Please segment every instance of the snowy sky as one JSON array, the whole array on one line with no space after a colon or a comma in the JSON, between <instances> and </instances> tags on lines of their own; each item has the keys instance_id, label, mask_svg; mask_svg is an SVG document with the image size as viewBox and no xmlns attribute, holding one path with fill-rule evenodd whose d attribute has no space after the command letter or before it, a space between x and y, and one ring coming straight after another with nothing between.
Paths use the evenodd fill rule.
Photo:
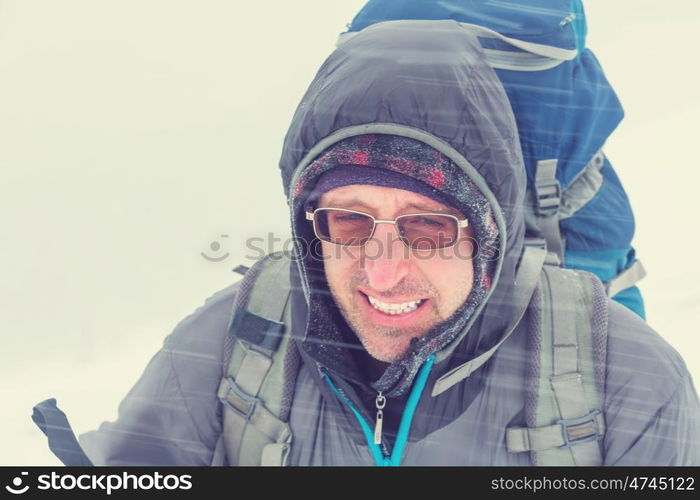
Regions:
<instances>
[{"instance_id":1,"label":"snowy sky","mask_svg":"<svg viewBox=\"0 0 700 500\"><path fill-rule=\"evenodd\" d=\"M337 37L365 1L316 0L256 2L157 0L6 0L0 3L0 332L0 396L3 402L0 464L57 465L29 414L34 403L55 396L79 433L115 417L117 405L171 329L215 291L233 281L232 267L246 261L245 237L288 234L286 210L277 168L283 136L299 99ZM696 327L700 321L700 271L693 265L698 211L697 126L700 115L700 77L694 63L700 1L674 0L673 6L652 0L588 0L589 46L595 51L626 110L626 118L605 149L628 191L637 219L635 246L649 273L642 285L650 323L683 355L697 382L700 375L700 353ZM201 252L211 252L213 241L231 256L218 264L203 259Z\"/></svg>"}]
</instances>

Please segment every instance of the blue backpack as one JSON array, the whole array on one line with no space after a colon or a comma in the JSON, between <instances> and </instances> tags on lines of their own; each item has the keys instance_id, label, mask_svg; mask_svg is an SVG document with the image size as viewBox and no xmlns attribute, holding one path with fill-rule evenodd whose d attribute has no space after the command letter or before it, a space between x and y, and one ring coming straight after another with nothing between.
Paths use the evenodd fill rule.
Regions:
<instances>
[{"instance_id":1,"label":"blue backpack","mask_svg":"<svg viewBox=\"0 0 700 500\"><path fill-rule=\"evenodd\" d=\"M605 141L623 118L623 110L593 53L585 47L586 23L581 0L521 0L517 2L487 2L479 0L454 0L446 2L431 0L369 0L339 38L338 45L369 25L390 20L430 20L453 19L478 36L489 62L499 77L510 100L518 127L528 182L525 212L528 238L546 240L546 247L565 267L593 272L605 284L608 295L644 318L644 308L641 294L635 284L646 274L631 245L634 229L634 219L628 198L614 170L602 151Z\"/></svg>"}]
</instances>

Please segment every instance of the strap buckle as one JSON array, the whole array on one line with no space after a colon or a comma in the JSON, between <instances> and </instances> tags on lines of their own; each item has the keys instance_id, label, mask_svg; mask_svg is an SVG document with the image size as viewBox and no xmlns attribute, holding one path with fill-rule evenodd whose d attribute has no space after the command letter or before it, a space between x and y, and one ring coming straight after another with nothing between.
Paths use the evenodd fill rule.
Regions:
<instances>
[{"instance_id":1,"label":"strap buckle","mask_svg":"<svg viewBox=\"0 0 700 500\"><path fill-rule=\"evenodd\" d=\"M559 210L561 202L561 185L557 178L546 178L535 181L535 193L537 204L537 212L540 217L548 217L556 215Z\"/></svg>"},{"instance_id":2,"label":"strap buckle","mask_svg":"<svg viewBox=\"0 0 700 500\"><path fill-rule=\"evenodd\" d=\"M574 419L561 419L556 421L561 427L564 444L560 446L562 448L586 442L600 440L603 435L599 421L599 415L602 413L598 410L594 410L586 416Z\"/></svg>"},{"instance_id":3,"label":"strap buckle","mask_svg":"<svg viewBox=\"0 0 700 500\"><path fill-rule=\"evenodd\" d=\"M255 410L257 404L262 402L259 398L252 396L243 390L230 375L226 377L227 385L227 389L223 394L218 397L221 403L246 420L249 421Z\"/></svg>"}]
</instances>

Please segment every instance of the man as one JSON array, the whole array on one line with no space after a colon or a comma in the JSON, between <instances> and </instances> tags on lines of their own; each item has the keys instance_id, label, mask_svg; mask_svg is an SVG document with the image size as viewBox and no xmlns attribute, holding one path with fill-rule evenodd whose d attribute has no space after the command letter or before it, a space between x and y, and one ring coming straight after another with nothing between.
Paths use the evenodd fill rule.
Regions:
<instances>
[{"instance_id":1,"label":"man","mask_svg":"<svg viewBox=\"0 0 700 500\"><path fill-rule=\"evenodd\" d=\"M322 66L299 106L286 137L280 165L296 244L290 271L290 345L300 356L287 416L292 448L285 448L284 463L298 465L532 465L538 450L514 446L507 432L537 425L532 393L538 336L547 320L546 280L538 284L544 256L525 244L522 209L525 181L517 133L507 98L475 39L452 21L403 21L384 23L367 28L336 50ZM81 445L96 465L210 465L220 451L224 408L217 396L224 360L223 345L228 329L241 336L232 319L250 290L235 285L217 294L177 326L120 407L119 419L81 437ZM690 377L679 355L638 317L606 298L597 279L567 282L589 300L585 322L593 332L591 352L599 389L604 391L595 434L580 449L600 454L603 465L683 465L700 463L700 406ZM575 313L585 309L582 301L552 296L551 308ZM226 463L238 462L229 451Z\"/></svg>"}]
</instances>

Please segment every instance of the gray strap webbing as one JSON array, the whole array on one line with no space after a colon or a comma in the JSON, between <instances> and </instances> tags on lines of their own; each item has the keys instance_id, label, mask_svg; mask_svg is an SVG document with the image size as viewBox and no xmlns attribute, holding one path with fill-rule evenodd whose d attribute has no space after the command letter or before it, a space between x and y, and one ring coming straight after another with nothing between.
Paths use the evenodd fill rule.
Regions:
<instances>
[{"instance_id":1,"label":"gray strap webbing","mask_svg":"<svg viewBox=\"0 0 700 500\"><path fill-rule=\"evenodd\" d=\"M598 440L603 436L605 429L603 417L599 410L589 410L602 407L602 399L596 389L593 357L591 320L593 303L593 291L587 278L576 271L545 267L543 275L543 299L540 348L540 377L536 419L541 425L537 427L507 429L506 440L508 452L534 451L534 461L539 465L599 465L603 463L601 450Z\"/></svg>"},{"instance_id":2,"label":"gray strap webbing","mask_svg":"<svg viewBox=\"0 0 700 500\"><path fill-rule=\"evenodd\" d=\"M582 376L578 373L569 373L551 377L551 384L563 419L571 419L583 417L589 413L588 406L583 389Z\"/></svg>"},{"instance_id":3,"label":"gray strap webbing","mask_svg":"<svg viewBox=\"0 0 700 500\"><path fill-rule=\"evenodd\" d=\"M289 445L286 443L271 443L263 447L260 466L280 466L284 464L289 450Z\"/></svg>"},{"instance_id":4,"label":"gray strap webbing","mask_svg":"<svg viewBox=\"0 0 700 500\"><path fill-rule=\"evenodd\" d=\"M553 361L550 382L559 412L563 435L573 458L574 464L592 466L602 464L602 454L598 441L602 434L594 419L600 413L591 412L591 405L584 389L584 373L586 378L585 386L594 389L591 337L592 293L575 271L549 268L544 271L549 284L550 299L548 303L552 319L551 326ZM593 401L593 408L600 408L602 401ZM568 439L573 433L575 440Z\"/></svg>"},{"instance_id":5,"label":"gray strap webbing","mask_svg":"<svg viewBox=\"0 0 700 500\"><path fill-rule=\"evenodd\" d=\"M253 396L257 395L272 363L271 357L267 355L257 351L252 348L248 348L235 378L237 386L246 393Z\"/></svg>"},{"instance_id":6,"label":"gray strap webbing","mask_svg":"<svg viewBox=\"0 0 700 500\"><path fill-rule=\"evenodd\" d=\"M225 446L227 458L230 465L240 465L240 452L241 444L247 422L247 414L238 414L238 409L233 406L228 406L233 404L228 397L228 387L227 380L223 378L217 395L224 405L224 413L222 435Z\"/></svg>"},{"instance_id":7,"label":"gray strap webbing","mask_svg":"<svg viewBox=\"0 0 700 500\"><path fill-rule=\"evenodd\" d=\"M509 37L486 27L469 23L459 23L463 28L477 36L498 39L524 51L557 61L565 61L574 59L578 54L577 49L565 49L550 45L539 44L532 42ZM336 44L338 46L353 37L360 32L346 32L339 35Z\"/></svg>"},{"instance_id":8,"label":"gray strap webbing","mask_svg":"<svg viewBox=\"0 0 700 500\"><path fill-rule=\"evenodd\" d=\"M604 180L601 169L605 166L605 156L602 150L599 150L584 168L571 180L566 188L561 188L560 205L558 211L559 221L573 216L597 195L603 184ZM524 215L528 231L539 232L543 230L539 227L544 223L539 221L539 211L535 186L527 187L527 197L535 202L524 204ZM550 192L555 192L556 187L549 187Z\"/></svg>"},{"instance_id":9,"label":"gray strap webbing","mask_svg":"<svg viewBox=\"0 0 700 500\"><path fill-rule=\"evenodd\" d=\"M579 424L570 425L567 429L560 424L556 424L534 428L507 428L506 439L509 452L541 451L553 448L566 446L567 440L564 436L566 434L569 441L573 441L581 436L586 436L592 434L603 433L605 429L604 419L601 413L597 413L593 420L586 420Z\"/></svg>"},{"instance_id":10,"label":"gray strap webbing","mask_svg":"<svg viewBox=\"0 0 700 500\"><path fill-rule=\"evenodd\" d=\"M264 269L258 274L247 305L246 309L250 312L267 319L282 322L283 314L289 295L290 286L289 277L289 260L285 258L273 257L268 256Z\"/></svg>"},{"instance_id":11,"label":"gray strap webbing","mask_svg":"<svg viewBox=\"0 0 700 500\"><path fill-rule=\"evenodd\" d=\"M507 339L513 332L524 315L538 281L547 252L543 249L532 246L526 246L523 251L523 255L515 277L514 301L516 305L515 313L502 338L499 342L486 352L464 364L457 367L439 378L433 387L432 396L437 396L462 380L470 376L472 372L484 364Z\"/></svg>"},{"instance_id":12,"label":"gray strap webbing","mask_svg":"<svg viewBox=\"0 0 700 500\"><path fill-rule=\"evenodd\" d=\"M227 407L244 420L248 421L269 438L276 442L286 440L289 434L289 430L286 424L279 419L263 406L261 400L255 398L251 398L240 392L240 387L236 387L234 382L230 377L221 381L218 393L220 397L228 403Z\"/></svg>"},{"instance_id":13,"label":"gray strap webbing","mask_svg":"<svg viewBox=\"0 0 700 500\"><path fill-rule=\"evenodd\" d=\"M537 161L535 173L535 190L537 223L541 233L547 243L547 249L559 257L560 263L564 264L564 251L562 238L559 225L559 210L561 203L561 186L556 177L557 159L549 159Z\"/></svg>"},{"instance_id":14,"label":"gray strap webbing","mask_svg":"<svg viewBox=\"0 0 700 500\"><path fill-rule=\"evenodd\" d=\"M501 69L513 71L542 71L553 68L561 64L562 60L542 56L528 52L518 52L510 50L498 50L487 48L483 48L486 60L491 67L495 69Z\"/></svg>"},{"instance_id":15,"label":"gray strap webbing","mask_svg":"<svg viewBox=\"0 0 700 500\"><path fill-rule=\"evenodd\" d=\"M547 266L544 270L546 279L549 285L550 295L552 299L548 304L547 311L551 314L552 350L552 381L558 377L578 372L578 349L576 316L579 308L585 305L582 300L579 279L575 274L568 272L558 272ZM566 419L575 415L561 415Z\"/></svg>"},{"instance_id":16,"label":"gray strap webbing","mask_svg":"<svg viewBox=\"0 0 700 500\"><path fill-rule=\"evenodd\" d=\"M628 288L633 286L646 276L646 271L642 264L639 260L636 260L629 268L623 271L615 277L605 283L605 287L607 296L612 298L620 292Z\"/></svg>"},{"instance_id":17,"label":"gray strap webbing","mask_svg":"<svg viewBox=\"0 0 700 500\"><path fill-rule=\"evenodd\" d=\"M235 343L226 377L220 383L218 395L224 407L223 438L229 465L284 465L292 437L289 425L280 418L282 404L284 359L288 354L288 335L284 335L276 350L269 349L263 346L271 344L262 339L260 345L238 339ZM289 281L289 260L276 254L268 257L262 268L255 278L245 310L269 321L286 327L290 322L288 306L290 286Z\"/></svg>"},{"instance_id":18,"label":"gray strap webbing","mask_svg":"<svg viewBox=\"0 0 700 500\"><path fill-rule=\"evenodd\" d=\"M559 220L571 217L588 203L599 191L604 181L602 172L601 171L605 164L605 156L602 150L599 150L589 162L568 185L563 191L561 197L561 204L559 212Z\"/></svg>"},{"instance_id":19,"label":"gray strap webbing","mask_svg":"<svg viewBox=\"0 0 700 500\"><path fill-rule=\"evenodd\" d=\"M263 402L257 397L257 389L251 394L237 385L233 377L229 376L222 380L219 387L218 396L224 407L223 434L228 460L231 465L241 465L241 450L246 428L249 424L253 424L254 416L260 421L260 411ZM242 370L246 365L248 370L256 370L252 373L240 370L249 381L248 386L261 386L269 368L270 363L266 366L261 363L246 363L251 357L246 354L241 365ZM268 431L263 433L269 437Z\"/></svg>"},{"instance_id":20,"label":"gray strap webbing","mask_svg":"<svg viewBox=\"0 0 700 500\"><path fill-rule=\"evenodd\" d=\"M460 26L480 37L487 37L497 39L507 43L522 50L545 57L564 61L574 59L578 54L577 49L565 49L549 45L539 44L514 38L508 37L498 32L483 26L467 23L459 22Z\"/></svg>"}]
</instances>

